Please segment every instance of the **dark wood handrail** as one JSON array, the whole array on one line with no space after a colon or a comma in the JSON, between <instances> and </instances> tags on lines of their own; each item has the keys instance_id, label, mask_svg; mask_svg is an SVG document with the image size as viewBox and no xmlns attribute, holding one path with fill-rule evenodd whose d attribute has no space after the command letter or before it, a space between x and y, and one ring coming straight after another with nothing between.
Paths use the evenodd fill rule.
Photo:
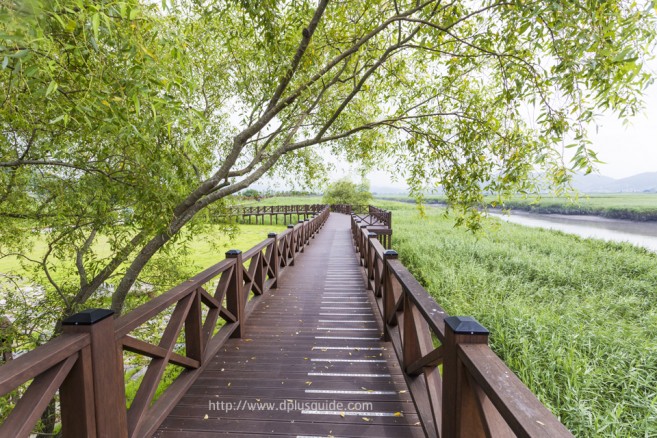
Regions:
<instances>
[{"instance_id":1,"label":"dark wood handrail","mask_svg":"<svg viewBox=\"0 0 657 438\"><path fill-rule=\"evenodd\" d=\"M90 343L89 337L85 335L63 335L34 350L28 352L9 362L1 367L2 373L0 373L0 394L4 395L14 390L23 383L32 379L46 371L57 364L76 354Z\"/></svg>"},{"instance_id":2,"label":"dark wood handrail","mask_svg":"<svg viewBox=\"0 0 657 438\"><path fill-rule=\"evenodd\" d=\"M220 217L242 221L251 223L251 219L254 218L257 225L260 220L263 225L265 217L269 216L271 224L275 218L277 224L280 215L285 223L291 223L300 218L306 219L324 210L328 206L323 204L317 204L307 205L302 205L259 206L238 205L227 207L220 215Z\"/></svg>"},{"instance_id":3,"label":"dark wood handrail","mask_svg":"<svg viewBox=\"0 0 657 438\"><path fill-rule=\"evenodd\" d=\"M33 380L0 428L0 437L28 437L58 389L60 393L62 431L63 437L149 437L230 337L241 337L241 328L261 297L270 289L276 287L278 278L285 268L294 264L296 254L303 251L328 218L330 209L326 206L283 206L287 213L303 213L306 218L279 234L271 233L266 239L244 253L234 250L227 252L226 259L117 319L110 317L112 312L98 309L74 315L63 327L63 334L0 367L0 396L4 396ZM151 359L130 408L126 409L122 350ZM160 341L156 344L130 336L133 331L173 307ZM155 401L154 397L168 363L182 366L183 370ZM175 352L177 341L184 329L185 354ZM211 290L205 287L216 279Z\"/></svg>"},{"instance_id":4,"label":"dark wood handrail","mask_svg":"<svg viewBox=\"0 0 657 438\"><path fill-rule=\"evenodd\" d=\"M388 250L377 240L379 236L372 231L371 221L366 221L357 215L352 215L352 234L369 289L373 292L383 324L385 340L391 341L402 368L425 433L431 437L487 437L508 436L531 437L571 437L572 435L517 377L488 346L488 331L470 317L450 317L445 311L428 293L398 259L395 251ZM386 217L385 212L373 210L377 221Z\"/></svg>"}]
</instances>

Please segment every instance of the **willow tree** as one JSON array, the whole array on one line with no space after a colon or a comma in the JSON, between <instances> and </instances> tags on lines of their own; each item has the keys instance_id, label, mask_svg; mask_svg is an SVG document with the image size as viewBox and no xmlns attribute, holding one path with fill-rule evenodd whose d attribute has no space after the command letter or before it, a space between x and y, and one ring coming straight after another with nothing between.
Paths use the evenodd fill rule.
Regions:
<instances>
[{"instance_id":1,"label":"willow tree","mask_svg":"<svg viewBox=\"0 0 657 438\"><path fill-rule=\"evenodd\" d=\"M277 1L273 0L169 0L160 5L139 0L0 0L0 239L4 252L30 257L25 237L37 235L48 245L44 256L30 261L42 275L64 313L73 312L94 295L105 281L116 282L111 306L120 313L130 290L172 239L210 209L265 175L296 174L312 179L323 170L320 146L352 161L371 164L385 156L407 173L409 185L418 192L426 181L438 182L469 224L476 227L476 209L484 190L504 195L531 187L533 173L541 169L559 185L573 169L590 169L595 163L595 154L586 138L586 128L601 109L629 117L641 109L641 91L653 79L643 68L655 38L655 10L651 2L557 0L546 2L499 0L481 2L426 0ZM69 276L53 275L53 258L68 261ZM108 241L111 254L98 254L95 243L99 238ZM564 145L573 149L565 159Z\"/></svg>"}]
</instances>

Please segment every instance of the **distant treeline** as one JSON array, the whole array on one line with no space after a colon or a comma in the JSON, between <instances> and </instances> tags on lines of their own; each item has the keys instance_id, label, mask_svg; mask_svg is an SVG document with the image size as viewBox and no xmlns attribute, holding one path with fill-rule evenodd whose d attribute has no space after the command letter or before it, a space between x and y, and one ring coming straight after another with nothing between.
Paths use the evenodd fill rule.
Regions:
<instances>
[{"instance_id":1,"label":"distant treeline","mask_svg":"<svg viewBox=\"0 0 657 438\"><path fill-rule=\"evenodd\" d=\"M608 195L593 195L575 200L553 197L543 197L539 199L513 199L505 202L502 206L496 203L493 197L486 198L489 207L525 211L541 214L586 215L598 216L613 219L619 219L637 221L657 221L657 194L612 194ZM422 201L427 204L447 204L447 199L443 196L429 196ZM415 199L405 196L379 196L378 199L415 203Z\"/></svg>"}]
</instances>

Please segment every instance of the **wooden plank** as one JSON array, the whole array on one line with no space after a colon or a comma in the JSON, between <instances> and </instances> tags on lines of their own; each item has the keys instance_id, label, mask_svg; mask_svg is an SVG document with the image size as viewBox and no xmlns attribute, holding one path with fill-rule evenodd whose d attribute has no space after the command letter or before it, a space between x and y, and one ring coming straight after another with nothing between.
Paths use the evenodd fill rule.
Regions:
<instances>
[{"instance_id":1,"label":"wooden plank","mask_svg":"<svg viewBox=\"0 0 657 438\"><path fill-rule=\"evenodd\" d=\"M196 370L188 370L171 384L146 414L143 422L142 431L144 436L149 436L153 434L189 388L195 381L209 361L226 342L236 328L236 324L226 324L220 330L207 344L204 354L205 355L200 367Z\"/></svg>"},{"instance_id":2,"label":"wooden plank","mask_svg":"<svg viewBox=\"0 0 657 438\"><path fill-rule=\"evenodd\" d=\"M296 421L267 421L251 420L247 422L227 418L189 419L172 418L165 428L160 428L153 438L178 438L182 437L199 438L211 438L217 436L253 436L257 437L272 436L333 436L337 438L344 437L414 438L424 437L422 429L416 426L406 426L384 425L362 421L358 424L349 423Z\"/></svg>"}]
</instances>

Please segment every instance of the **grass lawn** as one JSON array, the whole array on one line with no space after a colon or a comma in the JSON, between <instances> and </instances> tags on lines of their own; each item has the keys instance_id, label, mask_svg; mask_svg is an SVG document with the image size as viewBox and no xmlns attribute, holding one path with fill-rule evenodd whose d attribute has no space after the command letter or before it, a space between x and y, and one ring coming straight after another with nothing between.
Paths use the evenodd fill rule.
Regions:
<instances>
[{"instance_id":1,"label":"grass lawn","mask_svg":"<svg viewBox=\"0 0 657 438\"><path fill-rule=\"evenodd\" d=\"M197 235L192 239L190 252L187 257L200 271L224 259L226 250L237 249L245 251L267 238L268 232L280 232L285 230L285 225L272 225L239 225L239 232L232 238L220 231L218 226L216 232L210 232ZM19 258L11 256L0 259L0 273L20 275L23 270ZM109 246L106 239L100 237L94 249L100 257L106 257L110 255ZM35 241L30 257L38 258L44 254L47 248L45 243L41 241Z\"/></svg>"},{"instance_id":2,"label":"grass lawn","mask_svg":"<svg viewBox=\"0 0 657 438\"><path fill-rule=\"evenodd\" d=\"M386 202L381 205L393 209L393 248L399 251L401 260L450 315L472 315L491 331L491 346L507 364L576 436L657 436L657 254L633 246L581 238L559 232L524 227L491 219L484 234L474 235L465 230L453 228L453 219L443 217L443 209L427 209L427 216L421 219L412 205Z\"/></svg>"}]
</instances>

